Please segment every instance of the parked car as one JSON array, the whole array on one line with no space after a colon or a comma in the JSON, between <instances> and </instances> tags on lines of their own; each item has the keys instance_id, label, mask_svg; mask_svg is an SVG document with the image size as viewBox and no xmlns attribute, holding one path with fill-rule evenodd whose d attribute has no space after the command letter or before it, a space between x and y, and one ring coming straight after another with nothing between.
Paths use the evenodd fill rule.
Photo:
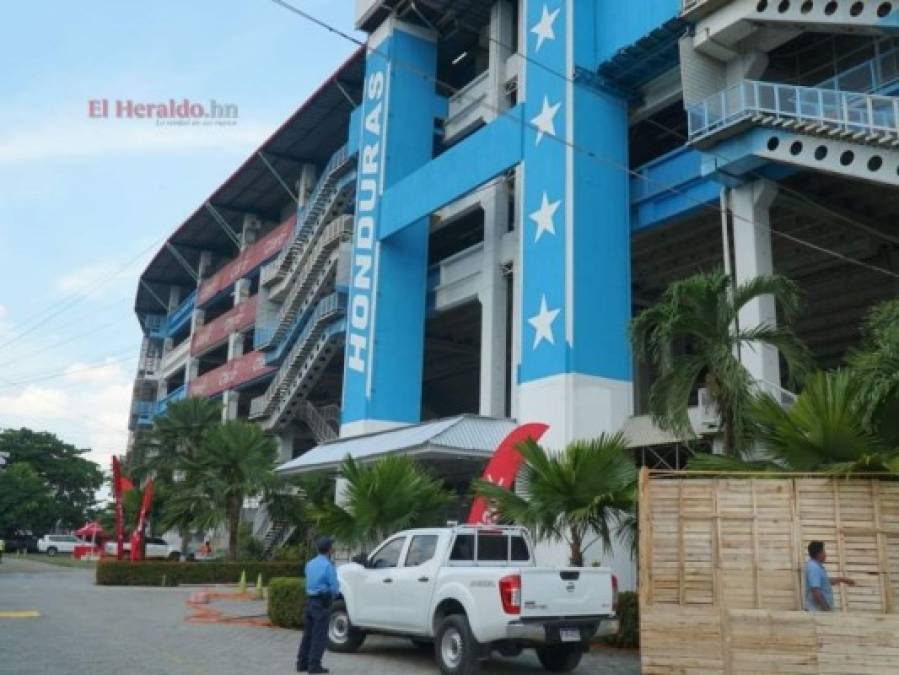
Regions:
<instances>
[{"instance_id":1,"label":"parked car","mask_svg":"<svg viewBox=\"0 0 899 675\"><path fill-rule=\"evenodd\" d=\"M166 559L175 561L180 560L181 554L179 547L171 546L164 539L156 537L147 537L145 544L145 559ZM117 553L117 544L114 540L106 543L105 548L105 552L107 556L115 556ZM124 550L130 557L130 542L126 541L124 544Z\"/></svg>"},{"instance_id":2,"label":"parked car","mask_svg":"<svg viewBox=\"0 0 899 675\"><path fill-rule=\"evenodd\" d=\"M73 553L76 545L86 544L87 542L73 535L51 534L47 534L40 538L37 543L38 551L52 557L60 553Z\"/></svg>"},{"instance_id":3,"label":"parked car","mask_svg":"<svg viewBox=\"0 0 899 675\"><path fill-rule=\"evenodd\" d=\"M525 529L483 526L459 526L447 528L407 530L390 537L370 555L339 568L340 596L334 601L328 633L330 650L351 653L360 647L368 633L408 636L417 644L433 643L436 659L443 675L470 675L478 671L480 663L493 650L507 656L517 655L525 648L534 648L546 671L567 673L576 668L594 635L617 633L617 582L608 568L538 567Z\"/></svg>"},{"instance_id":4,"label":"parked car","mask_svg":"<svg viewBox=\"0 0 899 675\"><path fill-rule=\"evenodd\" d=\"M24 530L11 528L0 534L0 538L5 539L6 553L15 553L21 551L23 552L34 553L38 552L38 537L29 530Z\"/></svg>"}]
</instances>

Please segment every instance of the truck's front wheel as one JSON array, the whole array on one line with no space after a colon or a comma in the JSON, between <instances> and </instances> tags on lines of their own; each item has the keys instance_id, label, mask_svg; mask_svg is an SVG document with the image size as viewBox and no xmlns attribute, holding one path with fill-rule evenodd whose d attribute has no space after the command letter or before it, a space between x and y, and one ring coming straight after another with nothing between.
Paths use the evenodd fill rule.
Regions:
<instances>
[{"instance_id":1,"label":"truck's front wheel","mask_svg":"<svg viewBox=\"0 0 899 675\"><path fill-rule=\"evenodd\" d=\"M442 674L447 675L473 675L478 672L480 667L477 644L471 632L467 618L462 614L453 614L444 618L437 628L435 640L435 655Z\"/></svg>"},{"instance_id":2,"label":"truck's front wheel","mask_svg":"<svg viewBox=\"0 0 899 675\"><path fill-rule=\"evenodd\" d=\"M353 626L350 620L344 601L338 600L333 603L330 615L328 629L328 649L333 652L348 653L356 652L362 645L366 636L365 632Z\"/></svg>"},{"instance_id":3,"label":"truck's front wheel","mask_svg":"<svg viewBox=\"0 0 899 675\"><path fill-rule=\"evenodd\" d=\"M537 656L546 671L557 673L567 673L573 671L579 664L582 658L584 648L579 644L571 645L555 645L536 648Z\"/></svg>"}]
</instances>

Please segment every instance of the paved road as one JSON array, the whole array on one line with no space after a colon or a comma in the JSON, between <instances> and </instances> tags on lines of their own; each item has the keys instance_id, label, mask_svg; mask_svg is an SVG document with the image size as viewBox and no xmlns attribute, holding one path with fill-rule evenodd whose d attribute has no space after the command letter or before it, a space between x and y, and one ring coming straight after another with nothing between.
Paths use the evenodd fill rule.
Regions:
<instances>
[{"instance_id":1,"label":"paved road","mask_svg":"<svg viewBox=\"0 0 899 675\"><path fill-rule=\"evenodd\" d=\"M35 561L5 557L0 566L0 613L21 610L38 610L40 618L0 618L0 673L14 675L59 675L204 675L285 674L293 672L298 632L277 629L235 625L184 623L191 613L185 603L191 590L152 588L115 588L94 586L92 570L62 568ZM438 672L430 655L414 648L405 640L371 639L358 655L326 655L326 663L335 675L434 675ZM580 675L639 674L638 658L632 653L604 650L587 656L576 672ZM492 659L483 670L483 675L543 673L534 657L526 654L518 659ZM227 611L260 612L262 607L251 603L228 603L217 606Z\"/></svg>"}]
</instances>

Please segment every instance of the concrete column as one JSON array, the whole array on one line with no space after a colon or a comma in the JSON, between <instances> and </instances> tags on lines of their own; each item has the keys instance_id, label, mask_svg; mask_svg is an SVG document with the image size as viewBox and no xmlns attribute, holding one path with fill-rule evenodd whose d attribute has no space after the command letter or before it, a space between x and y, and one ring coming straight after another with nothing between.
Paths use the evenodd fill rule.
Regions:
<instances>
[{"instance_id":1,"label":"concrete column","mask_svg":"<svg viewBox=\"0 0 899 675\"><path fill-rule=\"evenodd\" d=\"M238 415L238 407L240 396L240 392L232 390L228 390L223 393L222 421L225 422L232 420L237 419Z\"/></svg>"},{"instance_id":2,"label":"concrete column","mask_svg":"<svg viewBox=\"0 0 899 675\"><path fill-rule=\"evenodd\" d=\"M262 226L261 220L256 216L248 214L244 216L243 221L240 238L240 247L242 251L254 243Z\"/></svg>"},{"instance_id":3,"label":"concrete column","mask_svg":"<svg viewBox=\"0 0 899 675\"><path fill-rule=\"evenodd\" d=\"M179 286L170 286L169 290L168 307L168 313L170 314L175 311L179 305L181 301L181 290Z\"/></svg>"},{"instance_id":4,"label":"concrete column","mask_svg":"<svg viewBox=\"0 0 899 675\"><path fill-rule=\"evenodd\" d=\"M730 190L730 201L733 218L734 277L737 284L741 284L755 277L773 273L773 265L770 224L770 207L776 195L776 185L768 181L758 180ZM781 382L778 350L770 346L757 344L744 346L740 353L741 362L755 379L780 386ZM775 326L777 322L775 301L771 295L765 295L747 304L739 314L740 328L753 328L763 325Z\"/></svg>"},{"instance_id":5,"label":"concrete column","mask_svg":"<svg viewBox=\"0 0 899 675\"><path fill-rule=\"evenodd\" d=\"M212 251L201 251L198 264L198 271L197 273L199 278L198 285L210 274L212 265Z\"/></svg>"},{"instance_id":6,"label":"concrete column","mask_svg":"<svg viewBox=\"0 0 899 675\"><path fill-rule=\"evenodd\" d=\"M491 6L491 17L489 29L489 75L490 85L489 92L491 109L495 111L502 111L508 108L505 90L506 62L511 54L511 46L514 41L514 32L517 28L514 23L514 12L512 3L507 0L498 0ZM491 118L495 117L495 113L491 113Z\"/></svg>"},{"instance_id":7,"label":"concrete column","mask_svg":"<svg viewBox=\"0 0 899 675\"><path fill-rule=\"evenodd\" d=\"M578 86L557 76L559 72L572 72L576 66L593 68L598 58L594 41L575 39L576 27L595 26L604 3L564 2L549 16L543 2L526 4L525 23L524 117L531 125L524 134L524 177L521 220L521 360L517 375L519 394L518 419L522 422L544 422L550 427L543 440L548 447L558 449L572 441L619 430L633 409L631 352L626 330L631 316L630 287L630 213L628 176L618 167L628 165L628 103L624 99ZM601 163L582 150L588 150L606 160Z\"/></svg>"},{"instance_id":8,"label":"concrete column","mask_svg":"<svg viewBox=\"0 0 899 675\"><path fill-rule=\"evenodd\" d=\"M278 446L278 463L281 464L288 461L293 458L293 450L295 431L292 427L288 426L279 431L276 439Z\"/></svg>"},{"instance_id":9,"label":"concrete column","mask_svg":"<svg viewBox=\"0 0 899 675\"><path fill-rule=\"evenodd\" d=\"M500 181L495 187L487 191L481 203L484 214L484 232L483 265L481 273L481 288L478 295L481 306L480 385L479 412L483 416L505 417L506 349L506 333L507 311L506 303L507 281L502 272L501 262L502 240L508 220L508 191L504 182Z\"/></svg>"},{"instance_id":10,"label":"concrete column","mask_svg":"<svg viewBox=\"0 0 899 675\"><path fill-rule=\"evenodd\" d=\"M235 287L233 295L235 306L249 298L251 287L251 279L240 279L235 283Z\"/></svg>"},{"instance_id":11,"label":"concrete column","mask_svg":"<svg viewBox=\"0 0 899 675\"><path fill-rule=\"evenodd\" d=\"M305 206L314 189L318 179L318 172L315 164L303 164L300 176L297 181L298 204L299 208Z\"/></svg>"},{"instance_id":12,"label":"concrete column","mask_svg":"<svg viewBox=\"0 0 899 675\"><path fill-rule=\"evenodd\" d=\"M427 217L383 240L378 237L383 230L381 194L433 158L434 114L430 105L422 105L436 96L434 82L422 74L436 74L437 55L435 34L390 16L369 38L361 122L360 141L352 267L346 338L341 434L345 437L420 421L426 303L429 224ZM390 66L395 61L404 67Z\"/></svg>"}]
</instances>

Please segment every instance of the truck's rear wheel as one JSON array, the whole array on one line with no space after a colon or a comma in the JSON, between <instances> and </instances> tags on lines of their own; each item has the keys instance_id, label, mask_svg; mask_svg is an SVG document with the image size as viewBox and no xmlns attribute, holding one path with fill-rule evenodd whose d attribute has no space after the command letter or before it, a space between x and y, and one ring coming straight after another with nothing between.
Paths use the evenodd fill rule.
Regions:
<instances>
[{"instance_id":1,"label":"truck's rear wheel","mask_svg":"<svg viewBox=\"0 0 899 675\"><path fill-rule=\"evenodd\" d=\"M584 649L582 645L578 644L570 645L555 645L536 648L537 656L546 671L557 673L567 673L573 671L579 664L582 658Z\"/></svg>"},{"instance_id":2,"label":"truck's rear wheel","mask_svg":"<svg viewBox=\"0 0 899 675\"><path fill-rule=\"evenodd\" d=\"M350 620L344 601L338 600L333 603L331 610L328 628L328 649L333 652L350 653L357 652L365 640L366 636L365 632L353 626Z\"/></svg>"},{"instance_id":3,"label":"truck's rear wheel","mask_svg":"<svg viewBox=\"0 0 899 675\"><path fill-rule=\"evenodd\" d=\"M480 667L477 644L471 632L467 618L462 614L452 614L443 619L437 629L434 643L436 660L443 675L474 675L479 671Z\"/></svg>"}]
</instances>

